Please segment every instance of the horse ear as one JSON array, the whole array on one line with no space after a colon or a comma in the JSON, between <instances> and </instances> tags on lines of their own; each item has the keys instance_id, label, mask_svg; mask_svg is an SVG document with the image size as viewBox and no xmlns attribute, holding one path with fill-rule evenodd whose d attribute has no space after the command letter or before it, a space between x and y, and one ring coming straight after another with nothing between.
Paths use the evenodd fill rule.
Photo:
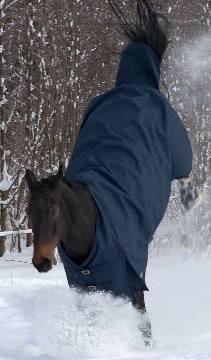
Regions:
<instances>
[{"instance_id":1,"label":"horse ear","mask_svg":"<svg viewBox=\"0 0 211 360\"><path fill-rule=\"evenodd\" d=\"M31 170L27 169L25 175L25 179L30 190L37 184L37 180L35 175L34 174Z\"/></svg>"},{"instance_id":2,"label":"horse ear","mask_svg":"<svg viewBox=\"0 0 211 360\"><path fill-rule=\"evenodd\" d=\"M63 171L64 167L62 163L61 165L60 163L58 171L56 175L56 176L58 179L62 179L63 177Z\"/></svg>"},{"instance_id":3,"label":"horse ear","mask_svg":"<svg viewBox=\"0 0 211 360\"><path fill-rule=\"evenodd\" d=\"M55 176L54 174L53 176L48 178L48 183L52 185L55 185L59 183L61 179L62 181L63 177L63 164L60 164L57 172Z\"/></svg>"}]
</instances>

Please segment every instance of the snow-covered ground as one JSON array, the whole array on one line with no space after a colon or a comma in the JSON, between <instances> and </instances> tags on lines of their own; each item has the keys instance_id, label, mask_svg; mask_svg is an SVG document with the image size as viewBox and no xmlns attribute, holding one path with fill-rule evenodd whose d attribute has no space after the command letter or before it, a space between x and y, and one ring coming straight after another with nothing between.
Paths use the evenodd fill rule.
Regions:
<instances>
[{"instance_id":1,"label":"snow-covered ground","mask_svg":"<svg viewBox=\"0 0 211 360\"><path fill-rule=\"evenodd\" d=\"M174 257L166 257L150 260L147 273L147 281L150 291L147 295L147 305L152 323L154 338L156 344L153 349L148 350L144 348L141 336L137 328L138 316L129 303L119 299L113 299L110 295L96 294L81 296L68 288L62 266L57 266L48 274L39 275L32 265L18 262L4 261L9 259L30 261L30 254L24 253L20 255L16 254L7 255L0 260L0 360L41 360L56 359L60 360L103 359L178 360L206 360L211 359L211 261L205 258L185 259Z\"/></svg>"}]
</instances>

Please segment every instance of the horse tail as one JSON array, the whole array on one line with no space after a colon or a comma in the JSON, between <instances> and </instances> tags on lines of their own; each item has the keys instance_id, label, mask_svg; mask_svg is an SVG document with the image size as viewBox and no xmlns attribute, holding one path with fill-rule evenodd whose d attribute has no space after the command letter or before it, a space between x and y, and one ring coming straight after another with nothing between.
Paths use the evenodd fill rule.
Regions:
<instances>
[{"instance_id":1,"label":"horse tail","mask_svg":"<svg viewBox=\"0 0 211 360\"><path fill-rule=\"evenodd\" d=\"M150 1L151 0L136 0L137 7L136 16L136 23L131 24L126 18L126 17L116 2L116 0L107 0L117 18L119 22L124 34L130 41L135 42L141 42L146 44L150 46L156 53L161 61L167 47L169 43L168 36L168 22L166 18L162 15L158 15L155 11Z\"/></svg>"}]
</instances>

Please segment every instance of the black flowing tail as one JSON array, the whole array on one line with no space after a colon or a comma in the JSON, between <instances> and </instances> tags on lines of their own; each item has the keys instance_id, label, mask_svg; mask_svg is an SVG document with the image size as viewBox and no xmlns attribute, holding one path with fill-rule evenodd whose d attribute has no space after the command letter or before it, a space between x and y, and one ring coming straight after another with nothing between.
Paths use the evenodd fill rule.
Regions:
<instances>
[{"instance_id":1,"label":"black flowing tail","mask_svg":"<svg viewBox=\"0 0 211 360\"><path fill-rule=\"evenodd\" d=\"M107 0L116 16L125 35L133 42L142 42L148 45L155 51L161 61L169 42L167 32L168 34L168 23L164 16L158 15L155 11L150 1L148 0L136 0L137 7L136 18L136 23L132 24L128 21L116 1L117 0Z\"/></svg>"}]
</instances>

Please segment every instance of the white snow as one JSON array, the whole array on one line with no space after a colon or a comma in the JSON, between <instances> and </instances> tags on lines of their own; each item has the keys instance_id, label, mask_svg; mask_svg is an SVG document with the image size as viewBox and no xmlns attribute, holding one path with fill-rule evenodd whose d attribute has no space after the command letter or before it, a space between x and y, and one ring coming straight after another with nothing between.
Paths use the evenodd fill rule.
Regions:
<instances>
[{"instance_id":1,"label":"white snow","mask_svg":"<svg viewBox=\"0 0 211 360\"><path fill-rule=\"evenodd\" d=\"M5 191L5 192L9 190L12 184L12 178L8 173L7 164L6 166L6 161L4 161L3 174L2 173L3 177L3 178L0 182L0 191ZM5 155L4 153L4 159L2 160L5 160Z\"/></svg>"},{"instance_id":2,"label":"white snow","mask_svg":"<svg viewBox=\"0 0 211 360\"><path fill-rule=\"evenodd\" d=\"M184 45L179 49L174 49L175 53L174 55L176 68L178 68L183 72L188 74L188 79L191 80L191 84L195 86L197 82L203 81L205 77L209 79L211 75L211 31L189 42L184 43ZM182 57L183 61L180 61Z\"/></svg>"},{"instance_id":3,"label":"white snow","mask_svg":"<svg viewBox=\"0 0 211 360\"><path fill-rule=\"evenodd\" d=\"M29 24L31 28L32 32L36 32L36 30L35 30L33 21L32 18L29 22Z\"/></svg>"},{"instance_id":4,"label":"white snow","mask_svg":"<svg viewBox=\"0 0 211 360\"><path fill-rule=\"evenodd\" d=\"M1 0L0 3L0 9L2 9L5 3L5 0Z\"/></svg>"},{"instance_id":5,"label":"white snow","mask_svg":"<svg viewBox=\"0 0 211 360\"><path fill-rule=\"evenodd\" d=\"M141 336L137 328L138 322L138 316L129 303L121 299L115 299L108 295L103 294L81 295L68 288L62 265L57 266L47 274L40 274L29 264L4 260L16 260L31 261L31 255L27 249L22 255L10 254L0 259L0 360L42 360L55 359L59 360L104 359L175 360L211 360L211 261L206 258L183 259L178 257L162 257L150 260L147 272L147 283L151 291L146 294L147 307L152 323L154 338L156 344L153 349L148 350L144 348Z\"/></svg>"},{"instance_id":6,"label":"white snow","mask_svg":"<svg viewBox=\"0 0 211 360\"><path fill-rule=\"evenodd\" d=\"M7 103L8 101L6 97L5 96L4 94L2 97L2 100L0 102L0 107ZM3 48L2 47L1 45L0 47L0 53L1 53Z\"/></svg>"},{"instance_id":7,"label":"white snow","mask_svg":"<svg viewBox=\"0 0 211 360\"><path fill-rule=\"evenodd\" d=\"M1 182L0 180L0 191L8 191L9 187L10 189L11 183L8 178L4 178Z\"/></svg>"}]
</instances>

